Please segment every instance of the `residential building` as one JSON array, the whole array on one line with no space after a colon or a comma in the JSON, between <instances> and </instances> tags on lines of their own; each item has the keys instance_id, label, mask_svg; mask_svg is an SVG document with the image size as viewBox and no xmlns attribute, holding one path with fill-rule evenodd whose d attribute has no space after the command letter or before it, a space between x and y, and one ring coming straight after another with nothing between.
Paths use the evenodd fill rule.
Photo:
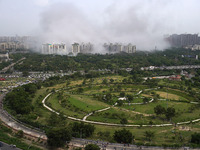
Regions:
<instances>
[{"instance_id":1,"label":"residential building","mask_svg":"<svg viewBox=\"0 0 200 150\"><path fill-rule=\"evenodd\" d=\"M76 43L72 44L72 53L76 54L79 53L80 53L80 47L79 43Z\"/></svg>"},{"instance_id":2,"label":"residential building","mask_svg":"<svg viewBox=\"0 0 200 150\"><path fill-rule=\"evenodd\" d=\"M43 44L42 47L42 53L45 54L56 54L66 52L66 45L64 44L52 44L46 43L48 44Z\"/></svg>"}]
</instances>

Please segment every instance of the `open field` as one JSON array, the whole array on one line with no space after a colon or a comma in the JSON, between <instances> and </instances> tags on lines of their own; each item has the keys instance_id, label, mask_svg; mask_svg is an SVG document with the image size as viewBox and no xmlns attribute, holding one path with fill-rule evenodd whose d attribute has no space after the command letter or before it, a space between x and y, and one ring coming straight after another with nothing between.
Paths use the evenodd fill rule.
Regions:
<instances>
[{"instance_id":1,"label":"open field","mask_svg":"<svg viewBox=\"0 0 200 150\"><path fill-rule=\"evenodd\" d=\"M175 100L186 100L186 99L180 96L166 92L156 91L156 95L157 93L161 98Z\"/></svg>"},{"instance_id":2,"label":"open field","mask_svg":"<svg viewBox=\"0 0 200 150\"><path fill-rule=\"evenodd\" d=\"M109 76L111 77L94 78L91 85L87 79L85 84L82 84L84 79L76 80L71 80L69 85L66 85L67 81L61 84L58 84L48 88L44 87L37 91L32 101L34 108L33 113L26 116L33 122L38 123L41 125L46 126L52 113L43 107L41 101L49 92L56 91L46 101L46 105L47 105L58 112L61 112L67 116L69 116L81 119L89 113L94 112L85 120L108 123L121 124L121 120L125 118L128 120L127 124L140 125L140 127L125 127L132 132L135 137L134 143L139 144L143 144L147 143L155 145L170 145L187 143L192 133L196 132L200 132L200 123L191 124L174 127L175 126L165 127L142 127L142 125L175 123L194 120L200 118L200 110L197 105L189 103L195 99L189 95L186 91L181 91L176 89L165 87L161 89L151 88L149 86L141 84L126 84L121 81L126 77L116 76ZM102 125L95 125L96 129L91 139L100 139L112 142L112 136L115 131L124 127L118 127ZM134 97L131 103L142 103L145 97L149 99L158 94L161 97L157 99L169 99L169 101L159 100L149 103L138 105L128 105L122 104L129 102L126 100L120 105L113 106L117 101L121 92L125 92L125 97L128 93ZM155 116L154 109L157 105L161 105L166 109L169 107L173 107L176 111L175 116L170 120L172 121L166 119L165 115ZM144 132L149 130L154 132L155 136L152 142L150 142L145 139ZM108 101L105 97L107 93L111 94L111 99ZM95 112L95 111L103 109L108 107L112 107L110 109L100 112ZM102 84L103 79L107 78L109 84ZM67 119L66 125L74 121ZM80 93L77 92L80 87L84 90ZM109 83L111 78L114 79L114 83ZM105 135L100 135L99 131L105 133ZM180 141L181 136L185 138ZM115 89L119 88L118 91ZM137 93L143 91L139 94Z\"/></svg>"}]
</instances>

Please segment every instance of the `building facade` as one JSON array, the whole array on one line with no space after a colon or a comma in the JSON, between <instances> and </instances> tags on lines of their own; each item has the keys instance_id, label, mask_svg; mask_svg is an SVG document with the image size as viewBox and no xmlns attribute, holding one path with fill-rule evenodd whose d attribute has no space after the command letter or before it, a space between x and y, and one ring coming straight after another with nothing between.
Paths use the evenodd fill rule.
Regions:
<instances>
[{"instance_id":1,"label":"building facade","mask_svg":"<svg viewBox=\"0 0 200 150\"><path fill-rule=\"evenodd\" d=\"M52 44L46 43L48 44L43 44L42 47L42 53L45 54L55 54L62 53L66 52L67 48L66 50L66 45L64 44Z\"/></svg>"}]
</instances>

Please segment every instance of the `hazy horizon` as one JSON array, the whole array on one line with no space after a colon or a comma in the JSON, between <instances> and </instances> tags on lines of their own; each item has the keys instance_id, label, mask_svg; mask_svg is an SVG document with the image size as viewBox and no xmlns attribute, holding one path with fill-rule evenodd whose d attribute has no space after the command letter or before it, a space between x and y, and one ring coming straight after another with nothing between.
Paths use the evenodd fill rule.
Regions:
<instances>
[{"instance_id":1,"label":"hazy horizon","mask_svg":"<svg viewBox=\"0 0 200 150\"><path fill-rule=\"evenodd\" d=\"M200 4L200 0L129 0L61 0L0 0L0 13L1 25L0 36L12 36L17 35L21 36L25 35L36 36L40 39L41 43L45 42L54 43L61 43L88 42L95 43L96 45L108 42L132 43L138 47L136 48L148 50L152 49L156 46L160 49L168 48L168 44L163 40L163 36L167 34L171 34L175 33L179 34L184 33L199 33L200 22L198 19L200 16L200 10L198 7Z\"/></svg>"}]
</instances>

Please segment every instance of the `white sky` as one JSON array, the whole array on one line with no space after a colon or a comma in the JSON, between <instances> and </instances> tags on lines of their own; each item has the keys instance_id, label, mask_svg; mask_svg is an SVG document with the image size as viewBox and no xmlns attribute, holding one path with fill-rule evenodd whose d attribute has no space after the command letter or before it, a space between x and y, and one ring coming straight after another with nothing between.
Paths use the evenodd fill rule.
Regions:
<instances>
[{"instance_id":1,"label":"white sky","mask_svg":"<svg viewBox=\"0 0 200 150\"><path fill-rule=\"evenodd\" d=\"M64 2L62 3L69 2L74 4L78 7L88 13L96 11L98 13L99 8L101 10L107 6L108 6L108 1L110 1L111 0L104 1L104 2L100 0L0 0L0 36L5 35L16 35L14 34L23 35L32 34L33 31L38 28L40 19L40 14L44 11L50 6L56 4L54 3Z\"/></svg>"},{"instance_id":2,"label":"white sky","mask_svg":"<svg viewBox=\"0 0 200 150\"><path fill-rule=\"evenodd\" d=\"M14 34L23 35L32 34L39 26L40 18L40 14L51 6L57 3L62 2L64 3L69 2L74 4L90 18L94 17L101 18L104 12L113 13L108 10L113 7L118 7L122 12L124 8L131 6L135 6L133 8L138 6L141 10L137 10L140 15L145 14L149 14L149 17L151 17L151 20L156 20L160 19L160 23L165 25L166 27L162 32L169 33L173 32L182 33L188 33L190 32L195 33L199 33L200 19L200 10L199 8L200 4L200 0L0 0L0 35L16 35ZM98 22L103 21L100 19L96 21ZM141 8L141 4L143 5Z\"/></svg>"},{"instance_id":3,"label":"white sky","mask_svg":"<svg viewBox=\"0 0 200 150\"><path fill-rule=\"evenodd\" d=\"M109 42L116 41L128 42L135 41L136 44L142 41L150 44L157 45L156 40L165 34L180 33L200 33L200 0L0 0L0 36L13 35L41 35L45 38L53 37L52 41L68 40L68 41L72 42L76 40L81 41L85 40L90 42L95 37L96 42L104 42L104 40ZM149 37L153 40L149 42ZM97 34L99 38L96 38ZM71 37L72 41L70 41Z\"/></svg>"}]
</instances>

